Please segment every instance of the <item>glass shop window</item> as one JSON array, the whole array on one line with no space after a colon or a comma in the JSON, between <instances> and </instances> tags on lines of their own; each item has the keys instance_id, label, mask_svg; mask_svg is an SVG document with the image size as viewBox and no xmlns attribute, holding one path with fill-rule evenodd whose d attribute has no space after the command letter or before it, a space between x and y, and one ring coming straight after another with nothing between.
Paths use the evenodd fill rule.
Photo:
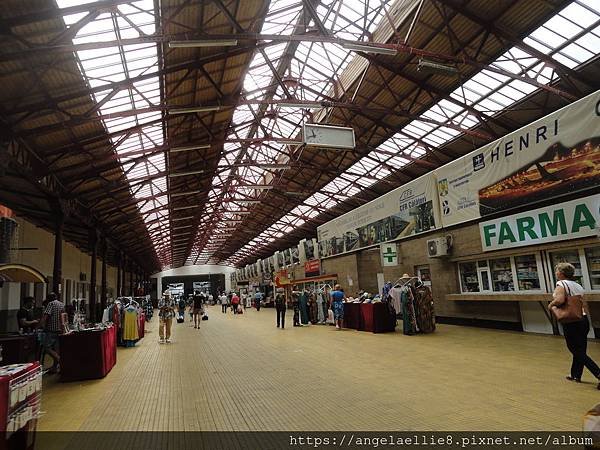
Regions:
<instances>
[{"instance_id":1,"label":"glass shop window","mask_svg":"<svg viewBox=\"0 0 600 450\"><path fill-rule=\"evenodd\" d=\"M478 292L480 291L478 275L476 262L468 262L466 263L459 263L459 268L461 287L462 292Z\"/></svg>"},{"instance_id":2,"label":"glass shop window","mask_svg":"<svg viewBox=\"0 0 600 450\"><path fill-rule=\"evenodd\" d=\"M585 253L587 261L588 271L589 271L590 285L592 290L600 290L600 247L595 247L591 248L585 249Z\"/></svg>"},{"instance_id":3,"label":"glass shop window","mask_svg":"<svg viewBox=\"0 0 600 450\"><path fill-rule=\"evenodd\" d=\"M524 255L515 257L516 271L519 291L536 290L540 290L541 288L539 274L535 255Z\"/></svg>"},{"instance_id":4,"label":"glass shop window","mask_svg":"<svg viewBox=\"0 0 600 450\"><path fill-rule=\"evenodd\" d=\"M498 292L511 291L515 290L510 258L502 258L498 259L490 260L493 287L493 291Z\"/></svg>"},{"instance_id":5,"label":"glass shop window","mask_svg":"<svg viewBox=\"0 0 600 450\"><path fill-rule=\"evenodd\" d=\"M580 258L579 255L579 251L576 249L571 250L556 252L551 252L552 270L552 274L555 284L556 282L556 276L554 272L554 267L559 263L566 262L572 264L575 268L575 272L574 281L575 281L583 286L583 278Z\"/></svg>"}]
</instances>

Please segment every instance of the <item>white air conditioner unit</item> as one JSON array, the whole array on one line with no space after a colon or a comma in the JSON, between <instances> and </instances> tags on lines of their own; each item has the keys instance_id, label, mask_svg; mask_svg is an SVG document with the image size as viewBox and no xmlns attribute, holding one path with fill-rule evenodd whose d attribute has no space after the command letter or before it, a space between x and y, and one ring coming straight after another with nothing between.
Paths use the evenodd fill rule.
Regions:
<instances>
[{"instance_id":1,"label":"white air conditioner unit","mask_svg":"<svg viewBox=\"0 0 600 450\"><path fill-rule=\"evenodd\" d=\"M431 239L427 241L427 253L430 258L434 258L446 256L449 254L449 250L448 239L445 237L441 238Z\"/></svg>"}]
</instances>

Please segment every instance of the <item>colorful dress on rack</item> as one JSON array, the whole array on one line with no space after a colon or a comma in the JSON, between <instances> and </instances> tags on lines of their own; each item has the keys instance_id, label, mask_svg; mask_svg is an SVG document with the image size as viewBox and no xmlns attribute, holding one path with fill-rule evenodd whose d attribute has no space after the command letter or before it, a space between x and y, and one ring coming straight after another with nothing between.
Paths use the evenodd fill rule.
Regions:
<instances>
[{"instance_id":1,"label":"colorful dress on rack","mask_svg":"<svg viewBox=\"0 0 600 450\"><path fill-rule=\"evenodd\" d=\"M308 306L308 295L306 292L302 292L300 295L299 301L300 305L300 313L301 323L305 325L309 323Z\"/></svg>"},{"instance_id":2,"label":"colorful dress on rack","mask_svg":"<svg viewBox=\"0 0 600 450\"><path fill-rule=\"evenodd\" d=\"M410 287L406 286L401 289L400 293L401 295L401 301L403 324L403 334L408 335L414 335L417 331L417 327L413 301L414 299L412 291Z\"/></svg>"},{"instance_id":3,"label":"colorful dress on rack","mask_svg":"<svg viewBox=\"0 0 600 450\"><path fill-rule=\"evenodd\" d=\"M427 286L422 285L416 289L415 299L416 319L419 330L423 333L432 333L435 329L435 317L433 299L431 289Z\"/></svg>"},{"instance_id":4,"label":"colorful dress on rack","mask_svg":"<svg viewBox=\"0 0 600 450\"><path fill-rule=\"evenodd\" d=\"M318 309L318 322L321 323L325 323L327 314L325 300L324 300L322 292L318 292L316 298L317 305Z\"/></svg>"},{"instance_id":5,"label":"colorful dress on rack","mask_svg":"<svg viewBox=\"0 0 600 450\"><path fill-rule=\"evenodd\" d=\"M134 346L136 341L139 340L138 319L138 314L136 309L130 307L125 310L123 324L123 340L125 341L125 345L128 347Z\"/></svg>"}]
</instances>

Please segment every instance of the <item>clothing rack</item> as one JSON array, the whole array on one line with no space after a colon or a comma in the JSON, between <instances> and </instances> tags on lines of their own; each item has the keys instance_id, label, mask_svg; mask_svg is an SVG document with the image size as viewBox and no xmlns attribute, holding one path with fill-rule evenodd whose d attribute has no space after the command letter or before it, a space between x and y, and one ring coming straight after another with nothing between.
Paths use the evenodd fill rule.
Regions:
<instances>
[{"instance_id":1,"label":"clothing rack","mask_svg":"<svg viewBox=\"0 0 600 450\"><path fill-rule=\"evenodd\" d=\"M398 279L394 282L392 286L395 287L402 287L410 283L414 280L419 280L419 277L414 276L408 278L402 277ZM403 281L402 284L399 284L400 281Z\"/></svg>"}]
</instances>

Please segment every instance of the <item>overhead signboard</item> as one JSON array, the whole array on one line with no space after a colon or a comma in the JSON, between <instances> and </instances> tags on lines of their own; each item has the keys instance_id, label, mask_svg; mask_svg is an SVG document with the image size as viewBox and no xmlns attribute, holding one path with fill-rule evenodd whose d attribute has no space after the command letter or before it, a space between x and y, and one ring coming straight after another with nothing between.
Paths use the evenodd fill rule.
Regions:
<instances>
[{"instance_id":1,"label":"overhead signboard","mask_svg":"<svg viewBox=\"0 0 600 450\"><path fill-rule=\"evenodd\" d=\"M600 90L592 94L440 168L435 171L438 182L439 203L442 211L442 222L445 227L480 218L490 214L547 199L592 189L600 184Z\"/></svg>"},{"instance_id":2,"label":"overhead signboard","mask_svg":"<svg viewBox=\"0 0 600 450\"><path fill-rule=\"evenodd\" d=\"M304 124L303 129L303 142L308 145L323 147L350 149L355 149L355 137L353 128L315 124Z\"/></svg>"},{"instance_id":3,"label":"overhead signboard","mask_svg":"<svg viewBox=\"0 0 600 450\"><path fill-rule=\"evenodd\" d=\"M430 173L408 183L331 221L322 225L317 228L320 258L330 256L433 230L437 228L440 221L437 201L436 182L434 176Z\"/></svg>"},{"instance_id":4,"label":"overhead signboard","mask_svg":"<svg viewBox=\"0 0 600 450\"><path fill-rule=\"evenodd\" d=\"M544 243L593 236L600 234L600 193L592 196L558 204L484 222L479 223L482 246L483 251L489 251Z\"/></svg>"}]
</instances>

